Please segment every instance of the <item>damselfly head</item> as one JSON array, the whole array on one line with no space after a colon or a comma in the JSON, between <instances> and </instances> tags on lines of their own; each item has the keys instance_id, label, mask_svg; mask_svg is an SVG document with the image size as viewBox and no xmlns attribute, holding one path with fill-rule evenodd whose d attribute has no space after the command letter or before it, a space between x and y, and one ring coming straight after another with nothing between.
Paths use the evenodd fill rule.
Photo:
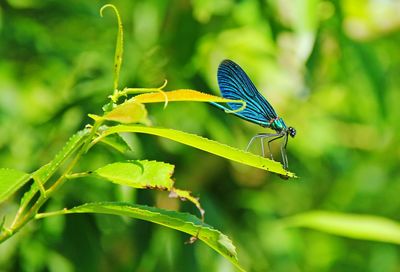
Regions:
<instances>
[{"instance_id":1,"label":"damselfly head","mask_svg":"<svg viewBox=\"0 0 400 272\"><path fill-rule=\"evenodd\" d=\"M294 137L296 134L296 129L292 127L288 127L288 132L291 137Z\"/></svg>"}]
</instances>

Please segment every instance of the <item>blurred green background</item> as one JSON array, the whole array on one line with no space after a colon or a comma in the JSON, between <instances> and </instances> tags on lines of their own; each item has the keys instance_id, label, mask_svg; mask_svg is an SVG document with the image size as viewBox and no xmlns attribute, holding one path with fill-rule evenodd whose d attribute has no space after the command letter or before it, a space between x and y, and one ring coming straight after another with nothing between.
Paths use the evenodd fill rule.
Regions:
<instances>
[{"instance_id":1,"label":"blurred green background","mask_svg":"<svg viewBox=\"0 0 400 272\"><path fill-rule=\"evenodd\" d=\"M281 219L307 211L322 210L377 215L399 221L400 200L399 149L400 113L400 5L399 1L242 0L181 0L169 1L145 1L114 1L122 16L125 34L121 87L157 87L168 79L167 89L190 88L219 95L216 73L219 62L227 57L240 64L287 124L297 128L298 135L288 143L289 168L301 178L285 181L273 174L237 164L204 152L156 137L143 135L125 135L134 150L125 156L99 145L83 161L79 168L89 170L113 161L134 158L157 160L175 164L176 187L190 190L199 197L206 211L206 222L227 234L237 247L240 262L251 271L400 271L399 246L385 243L349 239L311 230L278 227ZM116 31L115 15L107 9L101 19L98 10L106 1L5 0L0 2L0 166L33 171L50 160L72 134L89 122L88 113L101 114L101 107L112 92L112 71ZM72 215L52 218L32 223L0 247L0 271L235 271L228 262L201 242L186 246L187 235L142 221L103 215ZM164 111L161 104L148 106L153 125L177 129L201 135L243 149L251 137L264 129L201 103L170 103ZM169 199L167 193L133 190L116 186L100 180L86 179L67 183L45 208L49 211L90 201L111 200L126 201L197 213L192 205ZM2 212L15 211L21 192L0 208Z\"/></svg>"}]
</instances>

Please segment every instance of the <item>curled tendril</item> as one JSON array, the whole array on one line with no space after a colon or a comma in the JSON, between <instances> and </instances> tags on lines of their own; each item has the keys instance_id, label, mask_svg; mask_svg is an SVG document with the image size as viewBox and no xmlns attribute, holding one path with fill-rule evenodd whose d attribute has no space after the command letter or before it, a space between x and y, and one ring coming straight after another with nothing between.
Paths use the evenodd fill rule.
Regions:
<instances>
[{"instance_id":1,"label":"curled tendril","mask_svg":"<svg viewBox=\"0 0 400 272\"><path fill-rule=\"evenodd\" d=\"M105 4L107 5L102 6L100 10L100 16L103 17L103 13L104 9L108 8L112 8L115 12L117 14L119 14L117 9L114 5L110 4Z\"/></svg>"},{"instance_id":2,"label":"curled tendril","mask_svg":"<svg viewBox=\"0 0 400 272\"><path fill-rule=\"evenodd\" d=\"M117 90L119 81L120 71L122 65L123 45L123 27L120 15L117 8L114 5L110 4L105 4L100 10L100 16L103 17L103 13L104 9L109 8L113 9L115 13L117 18L118 28L118 32L116 42L116 44L114 62L114 90Z\"/></svg>"},{"instance_id":3,"label":"curled tendril","mask_svg":"<svg viewBox=\"0 0 400 272\"><path fill-rule=\"evenodd\" d=\"M162 89L167 86L168 81L169 80L165 79L163 84L162 86L158 88L158 91L163 95L165 99L164 104L164 108L163 106L164 110L167 106L168 104L168 97L164 91Z\"/></svg>"}]
</instances>

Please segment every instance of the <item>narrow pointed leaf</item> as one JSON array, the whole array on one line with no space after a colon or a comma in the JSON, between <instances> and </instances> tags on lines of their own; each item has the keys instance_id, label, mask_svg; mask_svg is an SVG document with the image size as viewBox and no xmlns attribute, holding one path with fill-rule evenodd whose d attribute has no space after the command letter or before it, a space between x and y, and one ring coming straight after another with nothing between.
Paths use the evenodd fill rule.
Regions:
<instances>
[{"instance_id":1,"label":"narrow pointed leaf","mask_svg":"<svg viewBox=\"0 0 400 272\"><path fill-rule=\"evenodd\" d=\"M113 148L118 151L122 153L123 153L131 149L127 142L118 134L112 134L114 135L109 135L109 136L102 139L101 142L102 143ZM103 125L99 127L98 132L101 133L109 128L107 125Z\"/></svg>"},{"instance_id":2,"label":"narrow pointed leaf","mask_svg":"<svg viewBox=\"0 0 400 272\"><path fill-rule=\"evenodd\" d=\"M348 214L335 212L321 211L314 211L296 215L285 220L288 226L295 227L303 227L318 230L332 234L356 239L376 241L387 242L389 243L400 244L400 223L383 217L370 215Z\"/></svg>"},{"instance_id":3,"label":"narrow pointed leaf","mask_svg":"<svg viewBox=\"0 0 400 272\"><path fill-rule=\"evenodd\" d=\"M108 135L116 133L127 132L144 133L162 137L191 146L236 162L258 168L285 176L286 177L295 177L295 174L285 170L281 163L235 148L229 146L197 135L176 130L170 129L132 125L129 126L125 125L118 125L107 130L101 135L99 137L95 142L100 140Z\"/></svg>"},{"instance_id":4,"label":"narrow pointed leaf","mask_svg":"<svg viewBox=\"0 0 400 272\"><path fill-rule=\"evenodd\" d=\"M0 203L1 203L29 181L30 177L30 175L21 171L14 169L9 169L1 168L0 171Z\"/></svg>"},{"instance_id":5,"label":"narrow pointed leaf","mask_svg":"<svg viewBox=\"0 0 400 272\"><path fill-rule=\"evenodd\" d=\"M134 204L102 202L104 203L90 203L67 210L62 211L62 214L83 213L96 213L117 215L122 216L126 216L151 222L187 233L198 238L216 251L228 260L241 271L245 271L238 262L236 251L235 247L230 239L224 234L210 226L204 223L199 219L191 214L165 210L157 208ZM46 216L45 214L41 215L40 214L35 218L41 218Z\"/></svg>"}]
</instances>

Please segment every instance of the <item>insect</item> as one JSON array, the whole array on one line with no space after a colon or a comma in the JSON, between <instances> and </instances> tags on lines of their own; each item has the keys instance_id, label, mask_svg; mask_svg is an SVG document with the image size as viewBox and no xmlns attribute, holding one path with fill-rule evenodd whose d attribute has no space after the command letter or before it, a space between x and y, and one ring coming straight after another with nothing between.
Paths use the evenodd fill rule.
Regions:
<instances>
[{"instance_id":1,"label":"insect","mask_svg":"<svg viewBox=\"0 0 400 272\"><path fill-rule=\"evenodd\" d=\"M229 108L214 102L209 102L213 105L227 112L231 112L237 116L243 119L275 131L275 133L260 133L252 137L246 148L247 151L255 139L261 139L262 156L265 156L264 147L264 140L268 138L268 148L272 160L273 158L270 146L271 142L283 138L281 146L282 163L284 168L288 170L288 162L286 152L286 148L289 134L293 138L296 134L295 128L286 125L282 118L278 116L273 108L267 100L261 95L247 75L238 64L230 60L223 60L219 66L217 75L218 79L218 83L223 97L227 99L241 100L247 103L243 110L238 110L242 107L242 103L237 103L231 102L227 103Z\"/></svg>"}]
</instances>

